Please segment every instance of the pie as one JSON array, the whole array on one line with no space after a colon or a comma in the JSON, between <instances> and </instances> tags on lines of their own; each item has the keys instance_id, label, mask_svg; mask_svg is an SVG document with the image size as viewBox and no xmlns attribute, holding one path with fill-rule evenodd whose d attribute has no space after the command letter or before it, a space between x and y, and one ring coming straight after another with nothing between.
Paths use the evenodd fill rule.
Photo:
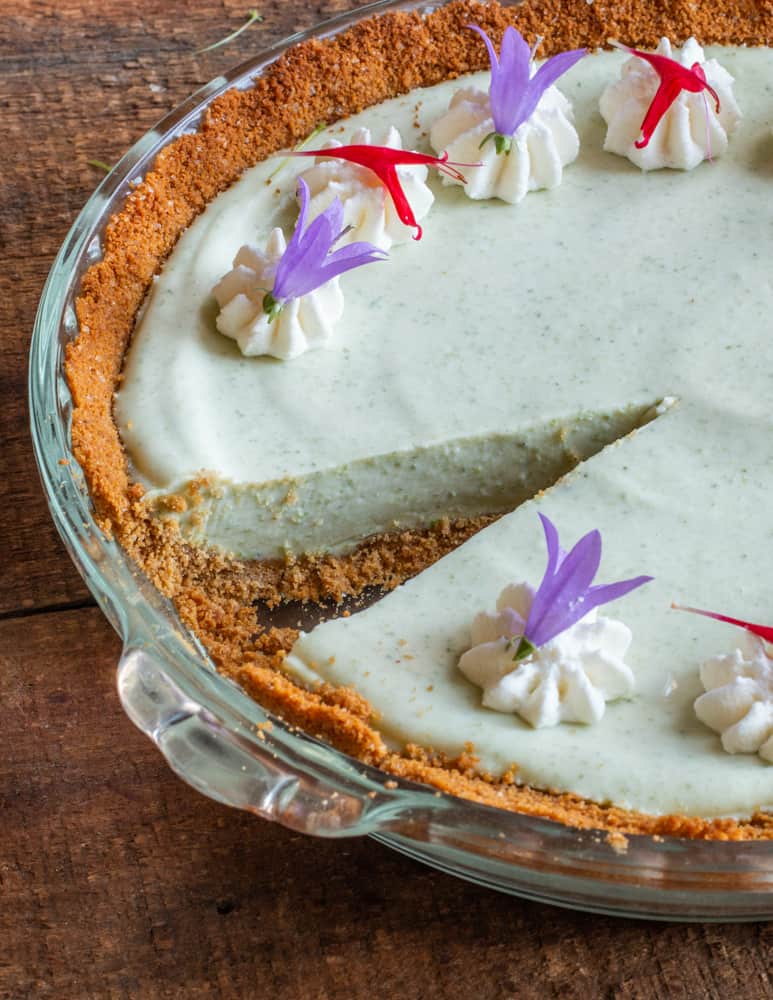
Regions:
<instances>
[{"instance_id":1,"label":"pie","mask_svg":"<svg viewBox=\"0 0 773 1000\"><path fill-rule=\"evenodd\" d=\"M672 611L671 602L715 608L754 621L770 619L766 570L773 560L773 420L769 412L773 291L769 265L772 103L768 49L773 15L750 5L675 4L667 15L635 0L610 13L581 0L554 9L535 0L511 9L457 0L430 14L391 12L364 21L340 35L292 48L249 89L230 92L212 102L197 133L173 140L109 225L102 260L85 275L78 305L80 335L68 348L67 370L75 404L71 436L100 518L204 644L216 665L268 709L363 761L460 796L582 827L721 839L773 837L773 771L754 753L729 753L693 712L702 661L734 649L739 636L730 626ZM581 149L554 190L531 192L516 205L473 198L431 176L433 199L421 239L390 248L389 259L346 275L344 317L326 346L289 361L247 357L217 331L213 290L242 244L265 241L275 225L292 232L297 178L313 161L272 156L305 140L321 122L334 123L312 140L315 149L365 126L374 136L396 127L406 147L430 153L429 134L460 86L486 88L488 55L471 22L499 43L508 24L541 41L540 57L583 46L593 50L558 83L571 104ZM458 669L476 613L494 610L501 589L520 580L538 583L546 561L537 512L558 524L564 545L597 527L604 538L603 580L655 577L608 612L630 627L634 696L609 703L599 724L539 727L481 705L481 693ZM693 170L644 171L605 149L599 98L630 55L599 49L611 38L651 52L664 36L680 44L693 34L733 77L742 119L723 154ZM297 635L298 614L334 619Z\"/></svg>"}]
</instances>

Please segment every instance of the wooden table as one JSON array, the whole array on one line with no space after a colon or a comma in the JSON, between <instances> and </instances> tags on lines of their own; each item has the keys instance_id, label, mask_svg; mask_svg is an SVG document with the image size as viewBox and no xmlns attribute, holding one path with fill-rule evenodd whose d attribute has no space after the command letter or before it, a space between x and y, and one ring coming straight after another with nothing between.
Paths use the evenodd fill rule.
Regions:
<instances>
[{"instance_id":1,"label":"wooden table","mask_svg":"<svg viewBox=\"0 0 773 1000\"><path fill-rule=\"evenodd\" d=\"M265 0L259 9L264 18L223 49L197 55L195 50L241 26L248 12L238 0L100 0L0 0L0 98L2 109L0 216L2 311L0 530L0 733L0 997L7 998L270 996L298 998L371 997L772 997L773 929L766 925L714 926L658 925L582 915L523 902L474 887L411 863L371 841L317 842L212 803L184 786L122 713L113 684L120 644L70 563L48 517L32 460L25 405L26 355L37 300L50 264L73 219L100 178L88 159L112 162L157 119L205 81L300 27L357 4L348 0Z\"/></svg>"}]
</instances>

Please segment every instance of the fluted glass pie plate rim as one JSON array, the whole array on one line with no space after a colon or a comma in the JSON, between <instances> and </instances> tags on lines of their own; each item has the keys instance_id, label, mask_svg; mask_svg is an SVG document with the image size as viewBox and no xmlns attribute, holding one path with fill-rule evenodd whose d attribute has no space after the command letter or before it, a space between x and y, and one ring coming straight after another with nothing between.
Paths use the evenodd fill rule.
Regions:
<instances>
[{"instance_id":1,"label":"fluted glass pie plate rim","mask_svg":"<svg viewBox=\"0 0 773 1000\"><path fill-rule=\"evenodd\" d=\"M572 829L554 822L479 805L389 775L358 762L270 716L233 683L217 673L199 643L183 628L171 604L146 580L121 549L96 524L84 478L71 449L70 422L72 403L63 370L65 344L78 333L74 306L83 273L100 257L103 228L165 144L194 128L208 103L231 87L244 87L293 44L343 31L362 18L394 10L426 10L439 5L413 0L382 0L292 36L204 86L134 144L89 199L61 247L42 294L32 338L29 375L31 428L36 458L52 516L73 561L124 644L118 668L118 693L130 719L155 742L174 771L203 794L305 833L329 837L369 835L414 858L480 884L539 901L608 914L679 920L744 920L773 918L773 842L736 843L630 836L623 843L601 831Z\"/></svg>"}]
</instances>

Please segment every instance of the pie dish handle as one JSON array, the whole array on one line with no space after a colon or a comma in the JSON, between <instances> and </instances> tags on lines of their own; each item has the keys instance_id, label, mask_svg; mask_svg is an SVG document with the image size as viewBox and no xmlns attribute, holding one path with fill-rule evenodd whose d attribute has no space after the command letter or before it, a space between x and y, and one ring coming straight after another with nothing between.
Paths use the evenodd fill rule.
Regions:
<instances>
[{"instance_id":1,"label":"pie dish handle","mask_svg":"<svg viewBox=\"0 0 773 1000\"><path fill-rule=\"evenodd\" d=\"M317 752L310 755L308 745L300 755L292 745L296 740L279 723L250 721L233 707L246 696L234 685L217 675L198 678L207 691L191 691L189 681L160 648L126 644L116 672L118 692L123 707L132 722L155 743L174 772L193 788L218 802L254 813L298 832L327 837L362 835L403 827L401 798L376 781L368 781L358 768L349 778L334 775L325 760L333 751L311 739L307 741Z\"/></svg>"}]
</instances>

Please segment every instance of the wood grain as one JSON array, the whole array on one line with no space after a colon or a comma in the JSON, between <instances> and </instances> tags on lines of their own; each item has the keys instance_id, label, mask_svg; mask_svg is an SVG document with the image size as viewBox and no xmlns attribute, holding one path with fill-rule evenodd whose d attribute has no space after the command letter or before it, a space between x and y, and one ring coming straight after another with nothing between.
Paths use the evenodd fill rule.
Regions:
<instances>
[{"instance_id":1,"label":"wood grain","mask_svg":"<svg viewBox=\"0 0 773 1000\"><path fill-rule=\"evenodd\" d=\"M100 175L85 162L92 157L112 162L161 115L219 71L323 16L355 6L350 0L272 0L259 6L265 19L226 48L201 56L193 51L243 24L247 7L235 2L33 0L20 4L0 0L0 107L2 115L0 210L0 325L4 360L0 364L0 517L0 733L0 998L78 998L277 997L300 998L614 998L772 997L773 929L769 925L687 926L629 922L565 912L498 895L422 868L369 841L317 842L217 805L190 790L172 775L153 746L133 728L120 709L113 681L120 643L94 607L44 609L89 602L88 594L54 535L32 463L25 409L26 355L37 299L57 248Z\"/></svg>"},{"instance_id":2,"label":"wood grain","mask_svg":"<svg viewBox=\"0 0 773 1000\"><path fill-rule=\"evenodd\" d=\"M260 997L541 998L769 997L773 926L668 926L581 915L502 896L430 871L366 839L332 842L306 838L207 801L174 778L153 746L122 715L114 688L114 668L120 647L96 608L0 622L0 719L5 745L0 760L0 850L3 905L0 909L0 997Z\"/></svg>"},{"instance_id":3,"label":"wood grain","mask_svg":"<svg viewBox=\"0 0 773 1000\"><path fill-rule=\"evenodd\" d=\"M112 163L156 121L209 79L297 30L358 5L350 0L334 0L308 5L301 0L272 0L259 6L264 19L223 48L201 55L196 50L229 34L246 21L246 5L234 2L147 2L127 4L119 0L10 3L3 0L0 4L0 113L3 123L3 140L0 144L0 249L4 264L0 278L0 325L3 355L0 371L0 543L5 571L0 577L0 614L85 601L88 591L64 555L45 505L31 455L25 398L27 353L37 302L53 259L74 219L103 174L87 163L92 158Z\"/></svg>"}]
</instances>

